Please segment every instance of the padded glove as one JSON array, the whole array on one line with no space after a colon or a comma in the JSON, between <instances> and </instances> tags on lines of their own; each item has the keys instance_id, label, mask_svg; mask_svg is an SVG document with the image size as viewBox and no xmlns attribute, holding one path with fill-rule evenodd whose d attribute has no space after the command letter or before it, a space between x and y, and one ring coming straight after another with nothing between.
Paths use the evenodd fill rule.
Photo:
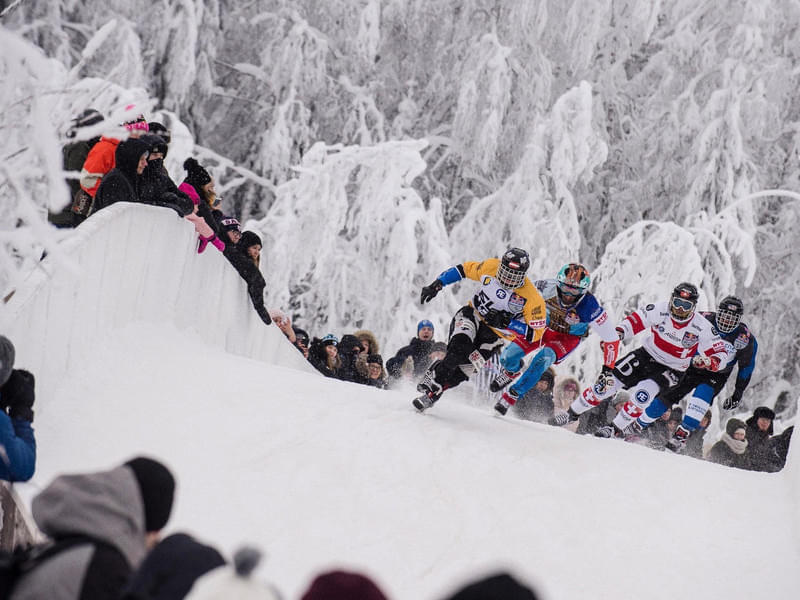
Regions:
<instances>
[{"instance_id":1,"label":"padded glove","mask_svg":"<svg viewBox=\"0 0 800 600\"><path fill-rule=\"evenodd\" d=\"M484 317L485 322L491 327L495 328L504 329L508 327L513 317L513 316L510 312L503 310L490 309Z\"/></svg>"},{"instance_id":2,"label":"padded glove","mask_svg":"<svg viewBox=\"0 0 800 600\"><path fill-rule=\"evenodd\" d=\"M421 304L428 302L434 298L439 292L443 287L443 283L438 279L437 279L429 285L422 288L421 293L420 300Z\"/></svg>"},{"instance_id":3,"label":"padded glove","mask_svg":"<svg viewBox=\"0 0 800 600\"><path fill-rule=\"evenodd\" d=\"M739 391L734 391L733 395L725 400L722 405L723 410L731 410L737 407L741 400L742 395Z\"/></svg>"}]
</instances>

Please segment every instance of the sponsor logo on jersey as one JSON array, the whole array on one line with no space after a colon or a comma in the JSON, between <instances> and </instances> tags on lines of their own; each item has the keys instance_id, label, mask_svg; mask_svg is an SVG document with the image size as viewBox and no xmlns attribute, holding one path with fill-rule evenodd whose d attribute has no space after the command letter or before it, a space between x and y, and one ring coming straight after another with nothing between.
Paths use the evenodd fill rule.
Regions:
<instances>
[{"instance_id":1,"label":"sponsor logo on jersey","mask_svg":"<svg viewBox=\"0 0 800 600\"><path fill-rule=\"evenodd\" d=\"M645 390L638 390L635 395L635 399L638 404L643 405L649 401L650 397L649 393Z\"/></svg>"},{"instance_id":2,"label":"sponsor logo on jersey","mask_svg":"<svg viewBox=\"0 0 800 600\"><path fill-rule=\"evenodd\" d=\"M526 302L525 298L516 293L512 293L510 298L508 300L508 305L509 311L516 314L522 311Z\"/></svg>"},{"instance_id":3,"label":"sponsor logo on jersey","mask_svg":"<svg viewBox=\"0 0 800 600\"><path fill-rule=\"evenodd\" d=\"M496 295L500 300L504 299L507 295L507 291L499 287L496 291Z\"/></svg>"},{"instance_id":4,"label":"sponsor logo on jersey","mask_svg":"<svg viewBox=\"0 0 800 600\"><path fill-rule=\"evenodd\" d=\"M491 276L484 276L482 280L482 285L484 285L485 286L490 284L492 280Z\"/></svg>"},{"instance_id":5,"label":"sponsor logo on jersey","mask_svg":"<svg viewBox=\"0 0 800 600\"><path fill-rule=\"evenodd\" d=\"M748 345L750 336L749 337L749 332L743 332L739 334L734 342L734 346L738 351L744 348Z\"/></svg>"},{"instance_id":6,"label":"sponsor logo on jersey","mask_svg":"<svg viewBox=\"0 0 800 600\"><path fill-rule=\"evenodd\" d=\"M649 304L645 306L645 311L652 311L655 307L655 305L653 304Z\"/></svg>"},{"instance_id":7,"label":"sponsor logo on jersey","mask_svg":"<svg viewBox=\"0 0 800 600\"><path fill-rule=\"evenodd\" d=\"M602 309L603 308L598 307L599 317L597 313L593 314L592 319L595 320L597 325L601 325L608 320L608 313Z\"/></svg>"},{"instance_id":8,"label":"sponsor logo on jersey","mask_svg":"<svg viewBox=\"0 0 800 600\"><path fill-rule=\"evenodd\" d=\"M538 319L540 320L531 320L528 324L530 328L535 329L541 329L546 327L547 325L547 321L543 319Z\"/></svg>"},{"instance_id":9,"label":"sponsor logo on jersey","mask_svg":"<svg viewBox=\"0 0 800 600\"><path fill-rule=\"evenodd\" d=\"M675 372L671 370L665 370L662 374L666 380L670 388L675 386L679 383L680 379L679 375Z\"/></svg>"},{"instance_id":10,"label":"sponsor logo on jersey","mask_svg":"<svg viewBox=\"0 0 800 600\"><path fill-rule=\"evenodd\" d=\"M685 332L681 341L681 345L685 348L690 348L696 345L699 341L699 337L697 334L690 332Z\"/></svg>"}]
</instances>

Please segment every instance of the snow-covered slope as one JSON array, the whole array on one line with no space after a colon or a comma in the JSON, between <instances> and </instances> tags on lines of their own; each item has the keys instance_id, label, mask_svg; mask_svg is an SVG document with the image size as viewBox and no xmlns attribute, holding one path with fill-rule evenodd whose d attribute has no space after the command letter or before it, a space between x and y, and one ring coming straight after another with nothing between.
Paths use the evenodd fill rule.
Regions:
<instances>
[{"instance_id":1,"label":"snow-covered slope","mask_svg":"<svg viewBox=\"0 0 800 600\"><path fill-rule=\"evenodd\" d=\"M507 568L534 585L544 598L769 598L788 599L800 596L798 507L800 503L800 451L795 443L786 469L778 474L743 472L622 443L579 436L558 429L491 415L491 409L472 406L453 391L425 416L410 409L411 391L386 392L323 378L308 370L275 328L266 328L252 315L243 290L225 282L225 264L211 255L193 256L191 228L163 211L130 206L111 213L91 231L82 226L72 251L78 271L46 276L46 264L4 309L2 327L19 347L19 364L36 370L39 472L22 493L28 498L57 473L108 467L138 452L163 458L179 476L177 502L169 531L188 530L230 552L239 542L251 541L266 549L269 558L258 574L277 583L289 599L297 598L314 573L334 565L364 570L376 578L394 600L437 600L463 582L495 568Z\"/></svg>"}]
</instances>

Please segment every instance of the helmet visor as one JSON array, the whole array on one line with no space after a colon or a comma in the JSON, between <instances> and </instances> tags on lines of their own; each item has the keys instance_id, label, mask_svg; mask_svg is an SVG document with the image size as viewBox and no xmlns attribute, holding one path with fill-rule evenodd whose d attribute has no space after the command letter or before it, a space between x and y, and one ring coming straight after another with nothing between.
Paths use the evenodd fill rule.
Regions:
<instances>
[{"instance_id":1,"label":"helmet visor","mask_svg":"<svg viewBox=\"0 0 800 600\"><path fill-rule=\"evenodd\" d=\"M518 288L524 283L525 277L525 271L517 270L512 269L501 263L498 268L496 277L499 283L503 286L510 289Z\"/></svg>"},{"instance_id":2,"label":"helmet visor","mask_svg":"<svg viewBox=\"0 0 800 600\"><path fill-rule=\"evenodd\" d=\"M735 329L741 321L741 313L723 309L717 311L716 320L717 326L720 331L724 333L729 333Z\"/></svg>"}]
</instances>

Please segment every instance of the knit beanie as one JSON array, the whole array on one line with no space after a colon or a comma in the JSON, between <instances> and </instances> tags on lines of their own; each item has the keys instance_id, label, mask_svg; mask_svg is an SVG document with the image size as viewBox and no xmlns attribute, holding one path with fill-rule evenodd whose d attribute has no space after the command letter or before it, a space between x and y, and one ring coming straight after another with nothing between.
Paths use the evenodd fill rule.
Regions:
<instances>
[{"instance_id":1,"label":"knit beanie","mask_svg":"<svg viewBox=\"0 0 800 600\"><path fill-rule=\"evenodd\" d=\"M552 370L548 369L541 374L540 381L544 381L548 383L551 388L553 387L554 383L554 374Z\"/></svg>"},{"instance_id":2,"label":"knit beanie","mask_svg":"<svg viewBox=\"0 0 800 600\"><path fill-rule=\"evenodd\" d=\"M736 418L732 418L727 421L726 427L726 432L729 436L733 437L736 431L740 429L746 432L746 426L744 422Z\"/></svg>"},{"instance_id":3,"label":"knit beanie","mask_svg":"<svg viewBox=\"0 0 800 600\"><path fill-rule=\"evenodd\" d=\"M429 320L424 319L424 320L419 321L418 325L417 326L417 334L424 327L428 327L432 329L430 330L435 330L434 327L433 323Z\"/></svg>"},{"instance_id":4,"label":"knit beanie","mask_svg":"<svg viewBox=\"0 0 800 600\"><path fill-rule=\"evenodd\" d=\"M188 174L184 180L199 190L203 186L212 180L211 176L206 169L199 164L196 159L191 157L186 159L183 165Z\"/></svg>"},{"instance_id":5,"label":"knit beanie","mask_svg":"<svg viewBox=\"0 0 800 600\"><path fill-rule=\"evenodd\" d=\"M384 594L372 580L361 574L342 571L333 571L319 575L315 578L301 600L388 600Z\"/></svg>"},{"instance_id":6,"label":"knit beanie","mask_svg":"<svg viewBox=\"0 0 800 600\"><path fill-rule=\"evenodd\" d=\"M486 578L466 586L447 600L536 600L536 596L532 590L516 581L513 577L505 573L501 573Z\"/></svg>"},{"instance_id":7,"label":"knit beanie","mask_svg":"<svg viewBox=\"0 0 800 600\"><path fill-rule=\"evenodd\" d=\"M149 128L149 132L153 134L157 135L163 139L166 144L169 144L171 141L171 136L170 132L164 125L159 122L153 122L148 122Z\"/></svg>"},{"instance_id":8,"label":"knit beanie","mask_svg":"<svg viewBox=\"0 0 800 600\"><path fill-rule=\"evenodd\" d=\"M379 354L371 354L367 357L366 361L368 364L371 363L377 364L381 366L382 368L383 364L383 360L381 355Z\"/></svg>"},{"instance_id":9,"label":"knit beanie","mask_svg":"<svg viewBox=\"0 0 800 600\"><path fill-rule=\"evenodd\" d=\"M15 348L12 342L4 336L0 335L0 386L5 384L11 375L15 360Z\"/></svg>"},{"instance_id":10,"label":"knit beanie","mask_svg":"<svg viewBox=\"0 0 800 600\"><path fill-rule=\"evenodd\" d=\"M158 461L144 457L137 457L125 463L134 473L141 493L145 515L145 531L150 532L159 531L165 526L169 518L173 503L175 484L174 478L168 469Z\"/></svg>"},{"instance_id":11,"label":"knit beanie","mask_svg":"<svg viewBox=\"0 0 800 600\"><path fill-rule=\"evenodd\" d=\"M148 150L152 153L160 153L166 155L167 149L167 144L160 136L148 133L141 136L138 138L147 144Z\"/></svg>"},{"instance_id":12,"label":"knit beanie","mask_svg":"<svg viewBox=\"0 0 800 600\"><path fill-rule=\"evenodd\" d=\"M223 216L223 217L220 221L220 225L223 231L241 231L240 222L236 218Z\"/></svg>"},{"instance_id":13,"label":"knit beanie","mask_svg":"<svg viewBox=\"0 0 800 600\"><path fill-rule=\"evenodd\" d=\"M330 333L324 336L321 340L321 345L324 346L331 345L338 346L339 341L337 337Z\"/></svg>"},{"instance_id":14,"label":"knit beanie","mask_svg":"<svg viewBox=\"0 0 800 600\"><path fill-rule=\"evenodd\" d=\"M257 244L257 245L261 246L262 242L260 238L257 234L253 232L248 230L243 232L239 242L238 243L239 247L245 250L248 248Z\"/></svg>"}]
</instances>

